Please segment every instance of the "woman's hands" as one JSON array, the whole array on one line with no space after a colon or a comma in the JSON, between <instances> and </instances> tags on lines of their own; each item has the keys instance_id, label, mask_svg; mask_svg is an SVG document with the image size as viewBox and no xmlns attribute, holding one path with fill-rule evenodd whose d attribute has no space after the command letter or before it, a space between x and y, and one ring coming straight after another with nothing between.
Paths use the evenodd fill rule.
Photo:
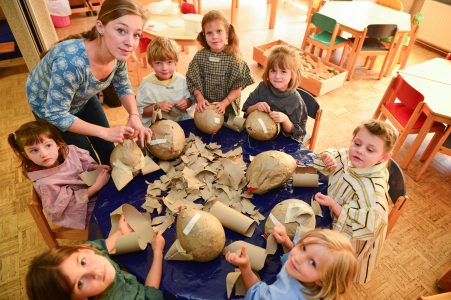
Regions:
<instances>
[{"instance_id":1,"label":"woman's hands","mask_svg":"<svg viewBox=\"0 0 451 300\"><path fill-rule=\"evenodd\" d=\"M124 137L127 138L133 139L133 138L137 137L140 142L140 145L142 149L145 145L145 140L149 143L150 143L152 134L152 132L150 128L144 128L138 114L130 114L126 127L128 127L132 128L133 132L130 134L124 134Z\"/></svg>"}]
</instances>

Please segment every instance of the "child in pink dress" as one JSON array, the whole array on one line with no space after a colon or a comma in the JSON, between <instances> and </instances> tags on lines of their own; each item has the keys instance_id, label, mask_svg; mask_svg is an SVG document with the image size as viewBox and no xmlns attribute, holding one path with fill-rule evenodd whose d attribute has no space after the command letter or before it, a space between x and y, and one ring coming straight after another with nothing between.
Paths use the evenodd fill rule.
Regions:
<instances>
[{"instance_id":1,"label":"child in pink dress","mask_svg":"<svg viewBox=\"0 0 451 300\"><path fill-rule=\"evenodd\" d=\"M109 166L96 164L89 152L72 145L65 144L56 127L45 121L40 120L27 123L8 136L8 142L20 160L23 173L32 181L33 185L41 200L44 213L51 222L60 226L78 229L85 229L89 221L96 200L95 196L109 180ZM92 170L102 168L94 184L90 188L80 179L79 174L86 171Z\"/></svg>"}]
</instances>

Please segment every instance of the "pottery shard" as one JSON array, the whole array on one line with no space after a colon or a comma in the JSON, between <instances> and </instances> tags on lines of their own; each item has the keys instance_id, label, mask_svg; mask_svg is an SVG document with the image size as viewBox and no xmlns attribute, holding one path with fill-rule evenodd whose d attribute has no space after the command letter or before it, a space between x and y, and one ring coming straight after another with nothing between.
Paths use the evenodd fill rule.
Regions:
<instances>
[{"instance_id":1,"label":"pottery shard","mask_svg":"<svg viewBox=\"0 0 451 300\"><path fill-rule=\"evenodd\" d=\"M270 140L275 138L279 134L280 130L280 124L273 121L268 113L256 110L250 113L246 120L245 125L246 130L251 137L257 140L264 141Z\"/></svg>"},{"instance_id":2,"label":"pottery shard","mask_svg":"<svg viewBox=\"0 0 451 300\"><path fill-rule=\"evenodd\" d=\"M248 186L254 194L262 194L268 191L284 184L289 179L297 167L296 160L291 156L285 153L278 151L272 150L263 152L254 157L247 170L246 175Z\"/></svg>"},{"instance_id":3,"label":"pottery shard","mask_svg":"<svg viewBox=\"0 0 451 300\"><path fill-rule=\"evenodd\" d=\"M183 248L187 253L191 253L195 261L204 262L211 261L221 254L225 243L225 232L219 220L211 214L206 212L194 209L184 209L178 217L176 225L177 238Z\"/></svg>"},{"instance_id":4,"label":"pottery shard","mask_svg":"<svg viewBox=\"0 0 451 300\"><path fill-rule=\"evenodd\" d=\"M128 167L132 168L132 172L136 172L140 170L141 166L141 162L143 155L141 150L136 143L131 140L127 139L121 144L117 144L114 148L110 157L110 165L113 166L113 163L118 160Z\"/></svg>"},{"instance_id":5,"label":"pottery shard","mask_svg":"<svg viewBox=\"0 0 451 300\"><path fill-rule=\"evenodd\" d=\"M218 132L221 128L224 122L224 115L218 114L215 110L215 105L210 105L202 112L195 112L194 117L194 122L197 128L201 131L207 134L214 134Z\"/></svg>"},{"instance_id":6,"label":"pottery shard","mask_svg":"<svg viewBox=\"0 0 451 300\"><path fill-rule=\"evenodd\" d=\"M147 144L147 149L156 157L162 160L170 160L179 157L183 151L185 143L185 135L183 130L179 124L171 120L160 120L150 126L150 128L152 131L152 140L157 143L151 144Z\"/></svg>"},{"instance_id":7,"label":"pottery shard","mask_svg":"<svg viewBox=\"0 0 451 300\"><path fill-rule=\"evenodd\" d=\"M296 232L306 232L314 229L316 224L315 215L310 205L305 202L301 200L295 199L288 199L281 202L274 206L270 213L273 217L268 217L265 224L265 233L271 234L274 226L274 219L283 224L286 228L286 230L288 235L292 240Z\"/></svg>"}]
</instances>

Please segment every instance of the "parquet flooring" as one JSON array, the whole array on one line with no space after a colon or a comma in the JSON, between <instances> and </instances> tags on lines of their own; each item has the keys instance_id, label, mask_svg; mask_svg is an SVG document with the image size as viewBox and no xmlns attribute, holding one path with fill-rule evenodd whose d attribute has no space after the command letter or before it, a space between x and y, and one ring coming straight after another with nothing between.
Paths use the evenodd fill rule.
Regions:
<instances>
[{"instance_id":1,"label":"parquet flooring","mask_svg":"<svg viewBox=\"0 0 451 300\"><path fill-rule=\"evenodd\" d=\"M412 180L422 164L415 159L406 173L408 192L410 199L406 212L402 215L386 242L381 259L374 273L372 281L353 290L351 299L415 299L423 295L436 294L435 280L451 262L451 215L450 211L451 171L451 158L438 154L419 183ZM31 195L31 184L20 172L17 161L7 143L6 136L22 124L33 119L26 100L24 88L28 71L22 66L0 68L0 180L1 184L0 195L0 299L26 299L24 279L29 263L34 256L47 249L26 207ZM357 68L352 82L345 82L344 87L317 98L324 110L316 150L332 147L340 147L349 145L353 128L361 122L371 117L389 82L390 78L376 79L381 62L371 71ZM269 11L265 0L240 0L237 18L237 29L241 43L241 50L251 69L256 82L260 81L262 71L252 59L252 46L276 39L281 39L299 46L305 29L305 3L295 4L286 2L280 3L275 30L267 30ZM59 37L90 28L96 18L72 15L72 26L58 31ZM124 108L105 108L111 125L123 124L127 120ZM414 47L408 65L439 56L419 47ZM220 9L229 16L230 2L225 0L213 1L207 0L202 3L204 12L211 9ZM191 48L189 54L181 53L177 71L184 73L196 49ZM395 159L401 159L415 137L410 136ZM135 71L129 74L136 89L137 85ZM254 87L242 91L244 100ZM421 151L427 144L423 143Z\"/></svg>"}]
</instances>

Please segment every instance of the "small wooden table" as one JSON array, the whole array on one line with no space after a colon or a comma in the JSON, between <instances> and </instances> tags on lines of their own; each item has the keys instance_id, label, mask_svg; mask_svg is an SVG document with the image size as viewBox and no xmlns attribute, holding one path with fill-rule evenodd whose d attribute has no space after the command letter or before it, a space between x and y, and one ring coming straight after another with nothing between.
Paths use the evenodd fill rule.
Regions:
<instances>
[{"instance_id":1,"label":"small wooden table","mask_svg":"<svg viewBox=\"0 0 451 300\"><path fill-rule=\"evenodd\" d=\"M423 94L424 100L431 112L429 117L427 118L401 164L400 164L403 169L407 168L434 122L439 122L447 124L451 124L451 61L440 58L436 58L425 62L411 66L399 72L400 74L410 85Z\"/></svg>"},{"instance_id":2,"label":"small wooden table","mask_svg":"<svg viewBox=\"0 0 451 300\"><path fill-rule=\"evenodd\" d=\"M362 38L363 32L368 25L375 24L397 24L400 37L399 41L393 49L396 55L389 54L393 58L389 63L388 70L392 70L394 64L397 60L397 54L398 50L403 43L404 38L411 29L410 14L392 9L372 2L364 1L327 1L324 6L320 9L320 13L336 20L342 31L348 32L355 37L354 41L348 62L351 62L357 48L360 38ZM349 71L351 65L348 63L345 68Z\"/></svg>"},{"instance_id":3,"label":"small wooden table","mask_svg":"<svg viewBox=\"0 0 451 300\"><path fill-rule=\"evenodd\" d=\"M198 33L186 31L183 25L183 20L180 15L151 15L149 19L146 23L144 27L143 33L143 37L151 39L155 37L160 36L166 37L172 39L178 43L182 48L183 52L188 52L187 46L198 46L197 37ZM175 26L170 24L176 24L178 23L182 24L182 26ZM155 26L151 27L152 23Z\"/></svg>"}]
</instances>

